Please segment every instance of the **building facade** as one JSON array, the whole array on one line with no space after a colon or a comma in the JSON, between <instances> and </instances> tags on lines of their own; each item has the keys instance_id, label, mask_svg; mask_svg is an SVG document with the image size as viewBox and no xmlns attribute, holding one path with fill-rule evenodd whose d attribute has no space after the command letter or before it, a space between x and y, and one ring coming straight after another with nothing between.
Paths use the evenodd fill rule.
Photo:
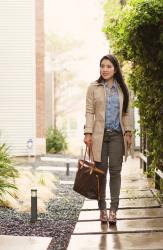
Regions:
<instances>
[{"instance_id":1,"label":"building facade","mask_svg":"<svg viewBox=\"0 0 163 250\"><path fill-rule=\"evenodd\" d=\"M45 101L44 78L44 35L43 0L0 0L0 29L1 33L0 38L0 135L0 141L5 142L9 146L11 155L20 156L28 155L30 150L31 155L38 155L46 153L45 126Z\"/></svg>"}]
</instances>

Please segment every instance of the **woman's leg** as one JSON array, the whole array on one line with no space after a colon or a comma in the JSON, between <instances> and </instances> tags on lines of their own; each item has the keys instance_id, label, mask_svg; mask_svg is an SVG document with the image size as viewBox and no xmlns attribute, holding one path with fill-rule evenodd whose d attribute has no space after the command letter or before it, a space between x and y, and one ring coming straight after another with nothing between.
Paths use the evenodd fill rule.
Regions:
<instances>
[{"instance_id":1,"label":"woman's leg","mask_svg":"<svg viewBox=\"0 0 163 250\"><path fill-rule=\"evenodd\" d=\"M102 210L106 209L106 200L105 202L106 194L106 188L107 178L106 178L108 167L108 142L105 142L103 141L101 156L101 158L102 162L95 162L96 166L97 167L104 171L105 173L105 174L100 176L100 184L101 182L100 189L100 200L98 202L98 206L100 210Z\"/></svg>"},{"instance_id":2,"label":"woman's leg","mask_svg":"<svg viewBox=\"0 0 163 250\"><path fill-rule=\"evenodd\" d=\"M110 132L109 149L109 164L110 182L110 192L111 200L110 207L110 211L112 211L116 212L118 209L119 203L119 199L121 183L121 172L123 159L124 145L123 136L121 133L113 132L111 134Z\"/></svg>"}]
</instances>

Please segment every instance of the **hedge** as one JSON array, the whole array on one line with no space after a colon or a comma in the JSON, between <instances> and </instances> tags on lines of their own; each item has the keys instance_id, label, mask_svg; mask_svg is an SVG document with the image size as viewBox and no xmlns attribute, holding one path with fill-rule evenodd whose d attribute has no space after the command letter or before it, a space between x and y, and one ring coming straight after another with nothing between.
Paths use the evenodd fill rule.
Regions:
<instances>
[{"instance_id":1,"label":"hedge","mask_svg":"<svg viewBox=\"0 0 163 250\"><path fill-rule=\"evenodd\" d=\"M104 30L110 42L113 51L120 60L129 62L132 67L128 79L130 87L133 89L136 97L135 106L139 107L140 115L140 124L147 137L150 148L150 155L152 160L151 169L152 170L158 167L163 170L163 1L157 0L130 0L127 4L119 13L118 17L108 19L105 25Z\"/></svg>"}]
</instances>

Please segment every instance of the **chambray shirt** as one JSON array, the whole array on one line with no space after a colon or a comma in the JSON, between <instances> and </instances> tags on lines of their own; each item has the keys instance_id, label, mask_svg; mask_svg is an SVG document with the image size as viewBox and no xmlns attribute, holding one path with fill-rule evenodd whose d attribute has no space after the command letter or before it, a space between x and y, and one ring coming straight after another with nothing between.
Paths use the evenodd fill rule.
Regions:
<instances>
[{"instance_id":1,"label":"chambray shirt","mask_svg":"<svg viewBox=\"0 0 163 250\"><path fill-rule=\"evenodd\" d=\"M105 121L105 128L113 129L116 130L120 131L121 129L119 117L120 107L119 99L118 88L118 84L116 80L114 80L113 83L111 90L112 94L110 96L109 93L109 88L107 82L104 83L105 87L104 85L106 96L106 104Z\"/></svg>"}]
</instances>

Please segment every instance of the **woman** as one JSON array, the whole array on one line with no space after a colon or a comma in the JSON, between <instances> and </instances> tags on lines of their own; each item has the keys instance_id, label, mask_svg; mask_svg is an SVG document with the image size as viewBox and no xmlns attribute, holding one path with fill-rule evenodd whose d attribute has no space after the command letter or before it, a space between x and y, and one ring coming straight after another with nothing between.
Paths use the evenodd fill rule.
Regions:
<instances>
[{"instance_id":1,"label":"woman","mask_svg":"<svg viewBox=\"0 0 163 250\"><path fill-rule=\"evenodd\" d=\"M88 147L92 149L93 158L97 167L101 168L105 173L101 179L100 201L99 199L98 204L100 211L100 219L102 223L107 223L108 220L110 225L116 224L116 214L119 204L119 198L121 182L121 172L124 153L127 160L127 155L128 149L131 145L132 130L131 125L129 111L129 95L127 87L123 79L118 61L115 56L110 54L103 57L100 61L100 76L98 80L90 84L87 91L86 102L86 123L84 127L84 142ZM110 193L111 199L109 216L108 218L106 207L106 177L109 166L110 180ZM108 162L108 157L109 159L109 165Z\"/></svg>"}]
</instances>

